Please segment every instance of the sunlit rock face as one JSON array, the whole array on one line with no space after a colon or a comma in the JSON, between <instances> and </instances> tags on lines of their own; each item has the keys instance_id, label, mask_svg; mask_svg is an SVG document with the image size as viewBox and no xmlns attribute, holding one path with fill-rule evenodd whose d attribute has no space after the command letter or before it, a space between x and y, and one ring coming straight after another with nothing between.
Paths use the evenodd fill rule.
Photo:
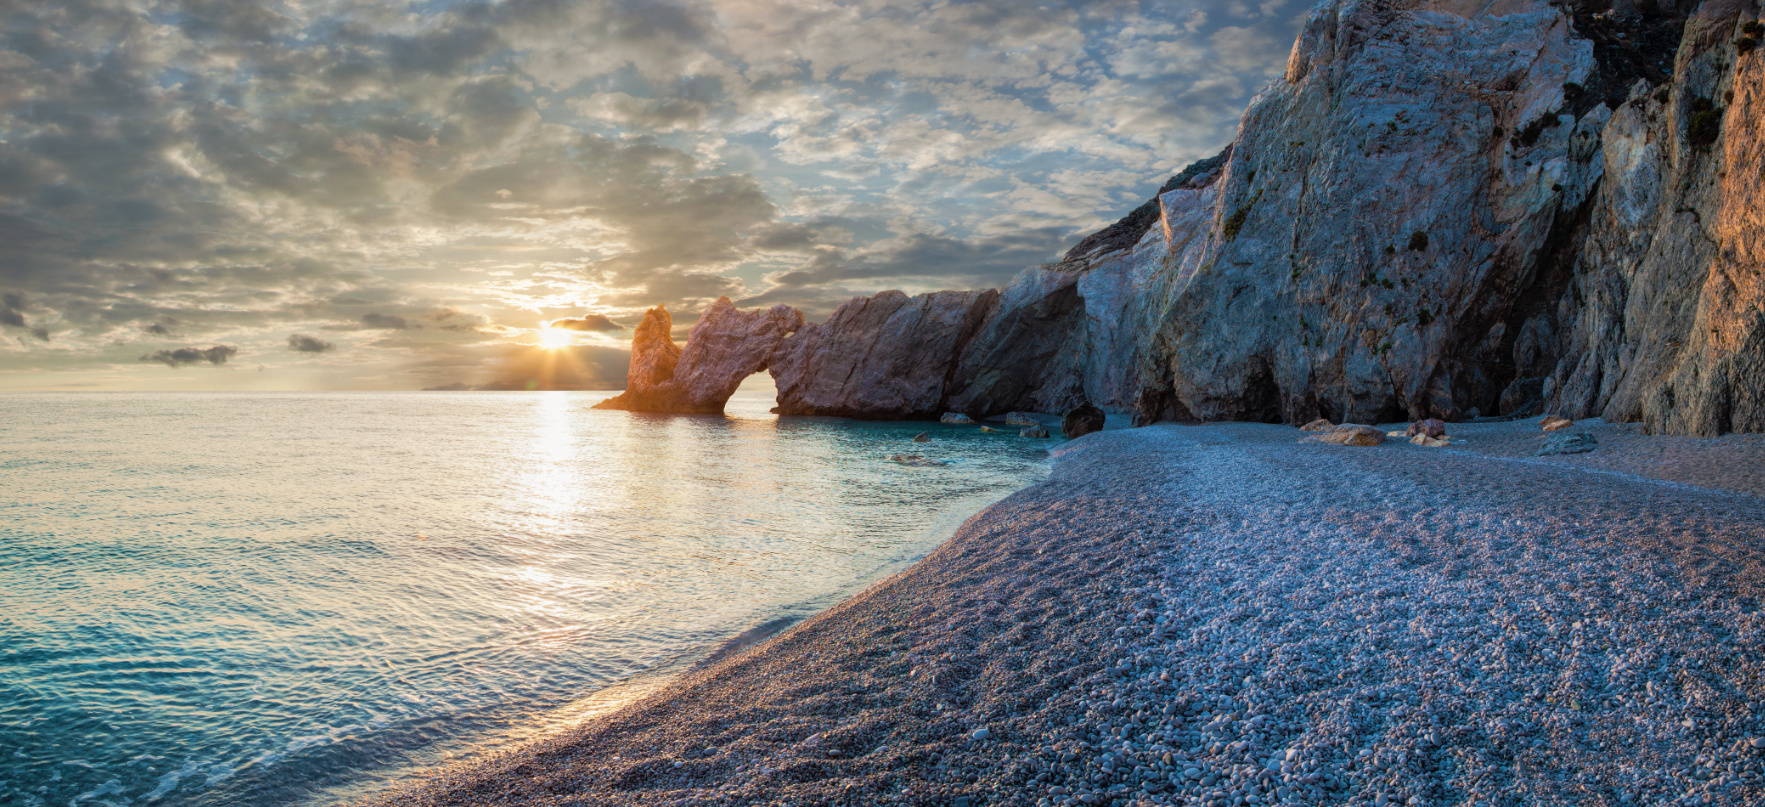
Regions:
<instances>
[{"instance_id":1,"label":"sunlit rock face","mask_svg":"<svg viewBox=\"0 0 1765 807\"><path fill-rule=\"evenodd\" d=\"M770 371L778 390L778 413L886 419L935 419L946 410L947 393L961 352L1000 299L998 290L979 291L943 291L910 297L897 290L844 302L826 322L806 326L781 343L770 358Z\"/></svg>"},{"instance_id":2,"label":"sunlit rock face","mask_svg":"<svg viewBox=\"0 0 1765 807\"><path fill-rule=\"evenodd\" d=\"M671 340L672 317L665 307L660 305L648 311L634 333L632 356L628 370L627 390L653 389L672 379L681 354L681 348Z\"/></svg>"},{"instance_id":3,"label":"sunlit rock face","mask_svg":"<svg viewBox=\"0 0 1765 807\"><path fill-rule=\"evenodd\" d=\"M1396 421L1542 411L1644 423L1655 432L1702 434L1765 430L1765 114L1765 29L1753 28L1758 0L1710 0L1689 16L1676 4L1625 4L1614 17L1594 3L1558 7L1534 0L1415 0L1385 4L1336 0L1314 9L1281 77L1252 103L1230 148L1170 179L1153 200L1075 247L1062 261L1025 270L1001 290L908 296L895 290L847 302L826 322L801 328L762 359L707 336L704 355L743 354L731 368L769 366L779 387L779 413L929 419L949 410L980 418L1015 411L1062 413L1085 401L1137 420ZM666 373L668 348L658 344L634 358L632 382L648 381L671 411L701 411ZM673 374L692 364L698 328Z\"/></svg>"},{"instance_id":4,"label":"sunlit rock face","mask_svg":"<svg viewBox=\"0 0 1765 807\"><path fill-rule=\"evenodd\" d=\"M1557 329L1553 303L1568 280L1564 246L1601 174L1596 143L1610 110L1584 97L1598 70L1591 42L1573 35L1568 16L1544 3L1514 1L1466 17L1455 4L1335 2L1315 8L1292 52L1285 76L1252 102L1216 189L1210 217L1165 228L1203 246L1172 257L1161 320L1151 336L1153 375L1141 379L1138 419L1330 420L1372 422L1496 412L1504 388L1518 377L1545 375L1557 358L1542 346L1526 368L1511 360L1517 341L1547 342Z\"/></svg>"},{"instance_id":5,"label":"sunlit rock face","mask_svg":"<svg viewBox=\"0 0 1765 807\"><path fill-rule=\"evenodd\" d=\"M597 404L596 408L679 413L719 413L745 378L767 369L768 359L781 341L804 325L803 314L787 305L776 305L769 309L737 310L727 298L720 298L709 306L689 334L685 349L677 348L670 339L671 315L660 306L647 312L635 335L626 392Z\"/></svg>"},{"instance_id":6,"label":"sunlit rock face","mask_svg":"<svg viewBox=\"0 0 1765 807\"><path fill-rule=\"evenodd\" d=\"M1588 238L1576 267L1575 286L1562 304L1572 317L1562 361L1555 368L1545 391L1564 415L1641 422L1652 432L1711 435L1729 431L1765 432L1765 206L1765 49L1756 45L1743 52L1735 43L1751 38L1741 26L1758 14L1749 2L1706 3L1685 25L1671 81L1658 87L1639 81L1604 131L1603 161L1606 179L1595 200Z\"/></svg>"}]
</instances>

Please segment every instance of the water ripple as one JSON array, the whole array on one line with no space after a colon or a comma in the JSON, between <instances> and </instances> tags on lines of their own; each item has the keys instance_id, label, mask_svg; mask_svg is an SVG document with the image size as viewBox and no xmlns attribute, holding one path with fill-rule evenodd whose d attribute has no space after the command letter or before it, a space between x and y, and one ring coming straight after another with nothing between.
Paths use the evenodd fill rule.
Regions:
<instances>
[{"instance_id":1,"label":"water ripple","mask_svg":"<svg viewBox=\"0 0 1765 807\"><path fill-rule=\"evenodd\" d=\"M924 552L968 511L1043 474L1043 444L952 427L771 417L767 398L742 391L729 417L669 416L593 411L600 394L0 394L0 608L0 804L270 805L321 802L531 731L534 726L617 700L592 694L614 683L678 668L741 631L818 609ZM956 462L944 468L905 468L883 460L927 428L940 438L911 450Z\"/></svg>"}]
</instances>

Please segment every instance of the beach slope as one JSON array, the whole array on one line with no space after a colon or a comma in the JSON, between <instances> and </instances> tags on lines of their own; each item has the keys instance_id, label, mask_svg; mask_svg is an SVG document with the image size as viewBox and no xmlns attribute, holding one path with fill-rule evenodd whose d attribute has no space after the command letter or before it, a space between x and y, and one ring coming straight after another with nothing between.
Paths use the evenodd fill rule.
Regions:
<instances>
[{"instance_id":1,"label":"beach slope","mask_svg":"<svg viewBox=\"0 0 1765 807\"><path fill-rule=\"evenodd\" d=\"M1537 458L1537 421L1453 425L1458 445L1429 449L1398 442L1363 448L1298 443L1297 429L1268 425L1163 426L1094 434L1063 447L1051 479L984 510L923 562L771 641L681 678L656 695L560 736L475 765L439 771L416 787L378 796L377 805L915 804L1754 804L1765 802L1765 615L1765 439L1643 437L1625 426L1577 425L1600 441L1592 453Z\"/></svg>"}]
</instances>

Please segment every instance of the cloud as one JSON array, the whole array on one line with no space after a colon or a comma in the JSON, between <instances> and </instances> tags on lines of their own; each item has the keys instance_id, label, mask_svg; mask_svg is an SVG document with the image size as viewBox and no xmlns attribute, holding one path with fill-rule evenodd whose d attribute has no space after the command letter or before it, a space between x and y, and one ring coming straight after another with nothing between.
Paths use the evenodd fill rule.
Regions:
<instances>
[{"instance_id":1,"label":"cloud","mask_svg":"<svg viewBox=\"0 0 1765 807\"><path fill-rule=\"evenodd\" d=\"M1223 146L1249 96L1280 70L1305 3L1294 0L1202 0L1184 5L1090 0L901 3L896 0L519 0L408 5L187 0L177 3L9 3L0 38L0 329L10 341L55 338L43 360L102 363L115 344L149 336L275 352L296 329L385 331L357 346L377 379L425 374L434 362L479 362L540 310L589 310L625 322L659 302L689 312L720 295L823 309L856 293L997 285L1132 209L1176 169Z\"/></svg>"},{"instance_id":2,"label":"cloud","mask_svg":"<svg viewBox=\"0 0 1765 807\"><path fill-rule=\"evenodd\" d=\"M614 322L604 314L588 313L581 317L557 319L544 323L544 327L590 332L613 332L622 331L623 327Z\"/></svg>"},{"instance_id":3,"label":"cloud","mask_svg":"<svg viewBox=\"0 0 1765 807\"><path fill-rule=\"evenodd\" d=\"M371 329L403 330L410 326L404 317L393 315L387 315L376 312L369 312L361 317L361 324L365 327Z\"/></svg>"},{"instance_id":4,"label":"cloud","mask_svg":"<svg viewBox=\"0 0 1765 807\"><path fill-rule=\"evenodd\" d=\"M630 355L628 350L598 346L580 346L557 350L548 350L527 346L509 346L504 352L494 379L479 388L508 390L531 389L558 389L611 390L624 388Z\"/></svg>"},{"instance_id":5,"label":"cloud","mask_svg":"<svg viewBox=\"0 0 1765 807\"><path fill-rule=\"evenodd\" d=\"M225 345L217 345L206 349L188 347L169 350L163 349L151 354L144 354L138 360L142 362L158 362L174 368L192 365L205 361L213 365L224 365L238 352L237 347Z\"/></svg>"},{"instance_id":6,"label":"cloud","mask_svg":"<svg viewBox=\"0 0 1765 807\"><path fill-rule=\"evenodd\" d=\"M0 295L0 325L22 328L28 327L23 311L25 304L23 296L16 293L5 293Z\"/></svg>"},{"instance_id":7,"label":"cloud","mask_svg":"<svg viewBox=\"0 0 1765 807\"><path fill-rule=\"evenodd\" d=\"M335 344L310 335L302 334L293 334L288 337L287 344L293 351L309 353L323 353L335 349Z\"/></svg>"}]
</instances>

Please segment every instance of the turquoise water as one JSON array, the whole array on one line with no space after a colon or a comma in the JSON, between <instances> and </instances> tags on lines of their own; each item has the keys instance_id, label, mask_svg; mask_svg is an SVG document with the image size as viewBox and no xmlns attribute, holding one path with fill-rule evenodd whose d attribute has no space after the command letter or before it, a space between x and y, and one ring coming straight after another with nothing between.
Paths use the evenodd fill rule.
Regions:
<instances>
[{"instance_id":1,"label":"turquoise water","mask_svg":"<svg viewBox=\"0 0 1765 807\"><path fill-rule=\"evenodd\" d=\"M591 410L606 393L0 394L0 805L330 804L384 786L428 765L467 757L615 705L748 628L813 613L923 555L980 506L1045 475L1048 441L979 433L972 427L772 417L767 390L742 390L726 416L667 416ZM909 468L885 459L900 451L952 460L947 467ZM938 438L928 445L908 442L922 429Z\"/></svg>"}]
</instances>

